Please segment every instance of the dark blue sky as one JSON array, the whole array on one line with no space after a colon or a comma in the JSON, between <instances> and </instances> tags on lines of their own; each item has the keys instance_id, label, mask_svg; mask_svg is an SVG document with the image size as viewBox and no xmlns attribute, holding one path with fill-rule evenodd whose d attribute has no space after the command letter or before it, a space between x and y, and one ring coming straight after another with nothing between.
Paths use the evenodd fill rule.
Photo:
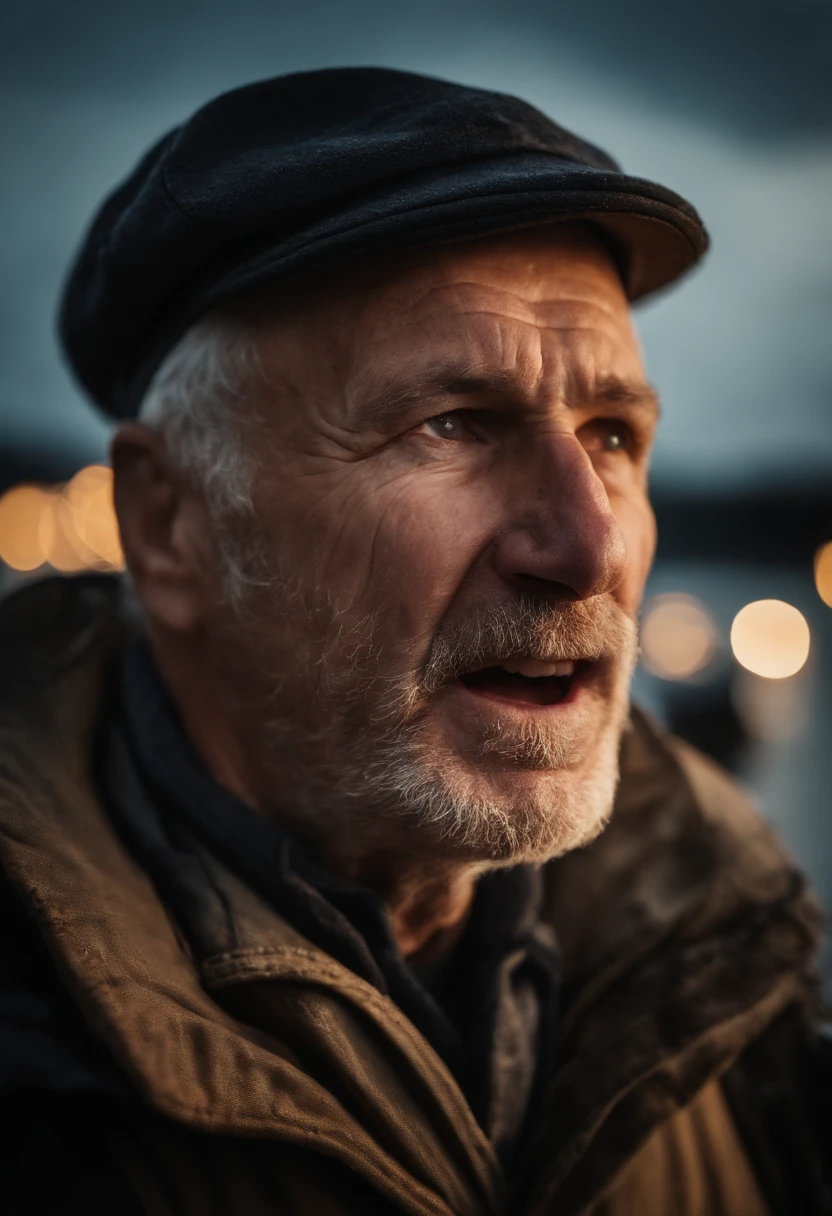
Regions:
<instances>
[{"instance_id":1,"label":"dark blue sky","mask_svg":"<svg viewBox=\"0 0 832 1216\"><path fill-rule=\"evenodd\" d=\"M52 328L56 293L75 244L95 205L155 137L214 93L248 80L298 68L364 63L406 67L518 93L613 152L630 171L654 177L686 195L699 207L712 231L715 247L706 267L676 293L642 310L640 323L650 370L665 399L666 416L656 461L657 480L734 486L826 480L832 477L832 358L828 331L832 290L832 78L832 5L825 0L702 0L694 6L647 0L602 0L566 5L536 0L342 4L247 1L145 0L138 6L90 0L6 2L0 33L0 71L4 184L0 207L0 357L0 447L61 451L74 462L101 454L106 428L76 392L58 359Z\"/></svg>"}]
</instances>

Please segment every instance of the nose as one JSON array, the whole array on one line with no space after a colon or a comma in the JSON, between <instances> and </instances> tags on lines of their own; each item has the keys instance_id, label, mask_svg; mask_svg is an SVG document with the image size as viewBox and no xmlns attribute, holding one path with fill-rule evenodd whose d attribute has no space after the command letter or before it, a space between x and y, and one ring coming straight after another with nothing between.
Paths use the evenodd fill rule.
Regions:
<instances>
[{"instance_id":1,"label":"nose","mask_svg":"<svg viewBox=\"0 0 832 1216\"><path fill-rule=\"evenodd\" d=\"M537 447L534 459L516 471L511 488L511 522L498 538L494 562L499 576L519 589L577 601L614 591L624 580L628 557L625 541L609 502L607 490L576 435L556 434Z\"/></svg>"}]
</instances>

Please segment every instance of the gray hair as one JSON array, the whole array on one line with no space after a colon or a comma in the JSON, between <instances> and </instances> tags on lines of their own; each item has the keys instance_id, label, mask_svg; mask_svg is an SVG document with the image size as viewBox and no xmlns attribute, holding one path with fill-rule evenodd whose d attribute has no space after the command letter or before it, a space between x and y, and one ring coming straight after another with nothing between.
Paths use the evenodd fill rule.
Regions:
<instances>
[{"instance_id":1,"label":"gray hair","mask_svg":"<svg viewBox=\"0 0 832 1216\"><path fill-rule=\"evenodd\" d=\"M260 370L253 330L237 320L214 313L194 324L166 357L154 375L137 414L140 422L163 437L167 452L186 483L204 496L222 563L226 597L237 606L253 577L251 556L240 543L240 525L253 519L252 485L254 469L251 443L247 445L240 405Z\"/></svg>"},{"instance_id":2,"label":"gray hair","mask_svg":"<svg viewBox=\"0 0 832 1216\"><path fill-rule=\"evenodd\" d=\"M142 401L138 416L141 423L163 435L169 454L185 478L204 492L211 509L223 516L251 511L251 470L243 446L238 406L258 367L254 341L239 325L219 315L210 315L190 328L159 366Z\"/></svg>"}]
</instances>

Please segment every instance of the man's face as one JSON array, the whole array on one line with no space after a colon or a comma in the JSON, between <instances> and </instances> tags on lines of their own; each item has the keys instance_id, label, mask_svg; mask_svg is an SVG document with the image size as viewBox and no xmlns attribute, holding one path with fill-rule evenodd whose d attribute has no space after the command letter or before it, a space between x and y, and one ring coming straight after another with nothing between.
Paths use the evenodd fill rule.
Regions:
<instances>
[{"instance_id":1,"label":"man's face","mask_svg":"<svg viewBox=\"0 0 832 1216\"><path fill-rule=\"evenodd\" d=\"M217 653L231 666L268 778L261 795L303 822L316 815L342 851L351 833L416 854L508 861L551 856L593 838L611 808L635 646L634 619L654 549L654 524L645 482L656 413L618 274L601 245L581 225L563 225L421 253L260 326L259 353L263 373L245 443L255 466L255 522L261 562L241 610L219 609Z\"/></svg>"}]
</instances>

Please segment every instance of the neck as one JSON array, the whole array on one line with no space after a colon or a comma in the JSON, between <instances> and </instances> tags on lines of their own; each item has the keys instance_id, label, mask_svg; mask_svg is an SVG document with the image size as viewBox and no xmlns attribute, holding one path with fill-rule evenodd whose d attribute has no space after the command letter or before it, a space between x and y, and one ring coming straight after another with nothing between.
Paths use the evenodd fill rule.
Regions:
<instances>
[{"instance_id":1,"label":"neck","mask_svg":"<svg viewBox=\"0 0 832 1216\"><path fill-rule=\"evenodd\" d=\"M476 882L483 869L481 864L405 856L392 849L339 858L330 851L323 854L327 869L378 892L387 904L396 941L404 958L419 955L424 962L439 956L454 943L464 927L473 901Z\"/></svg>"},{"instance_id":2,"label":"neck","mask_svg":"<svg viewBox=\"0 0 832 1216\"><path fill-rule=\"evenodd\" d=\"M258 796L257 763L252 763L250 751L228 717L228 693L208 663L196 662L185 639L177 638L171 646L166 638L151 633L150 641L156 664L191 742L205 766L217 783L258 813L280 823L307 841L315 850L330 873L362 884L377 892L387 904L397 945L405 958L417 955L426 961L448 949L462 931L472 903L476 881L484 866L456 860L418 856L381 846L379 841L355 840L335 843L319 822L300 822Z\"/></svg>"}]
</instances>

